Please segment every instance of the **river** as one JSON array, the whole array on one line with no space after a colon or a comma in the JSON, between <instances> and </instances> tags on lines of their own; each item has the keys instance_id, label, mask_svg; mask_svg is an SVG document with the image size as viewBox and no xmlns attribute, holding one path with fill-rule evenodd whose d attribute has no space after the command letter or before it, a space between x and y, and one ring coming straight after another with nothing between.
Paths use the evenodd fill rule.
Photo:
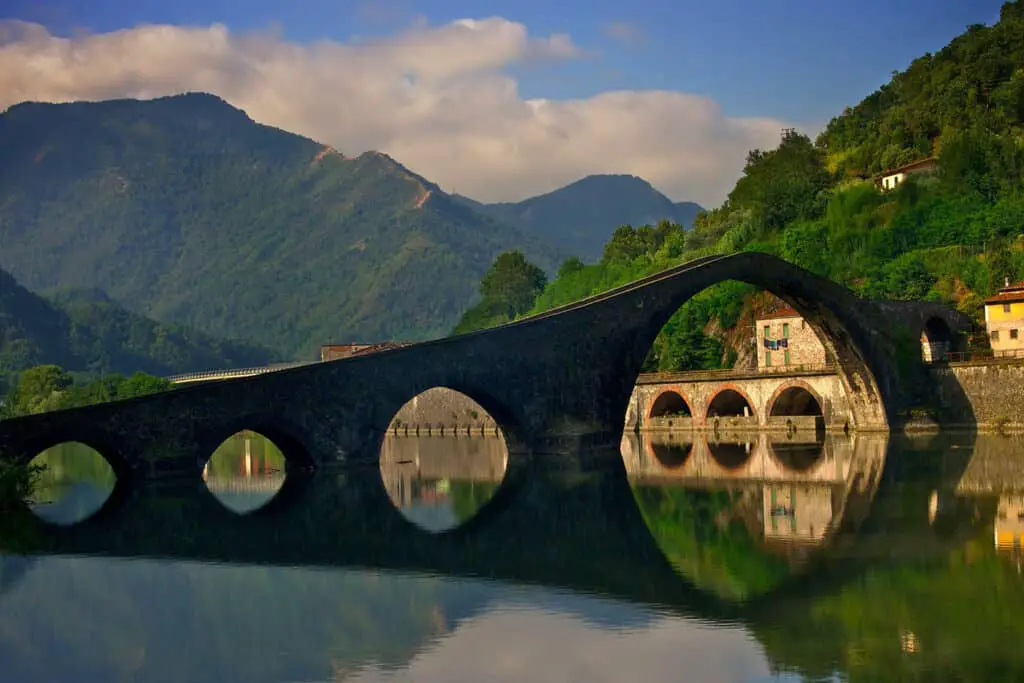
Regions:
<instances>
[{"instance_id":1,"label":"river","mask_svg":"<svg viewBox=\"0 0 1024 683\"><path fill-rule=\"evenodd\" d=\"M77 445L52 449L32 513L0 525L0 681L25 681L692 681L697 682L970 680L1024 680L1024 585L1020 546L1024 531L1024 442L1001 436L834 437L806 442L761 434L725 441L690 436L624 437L622 462L568 470L515 464L498 437L387 437L378 470L287 474L283 454L257 434L241 434L225 443L211 459L200 482L122 490L100 457Z\"/></svg>"}]
</instances>

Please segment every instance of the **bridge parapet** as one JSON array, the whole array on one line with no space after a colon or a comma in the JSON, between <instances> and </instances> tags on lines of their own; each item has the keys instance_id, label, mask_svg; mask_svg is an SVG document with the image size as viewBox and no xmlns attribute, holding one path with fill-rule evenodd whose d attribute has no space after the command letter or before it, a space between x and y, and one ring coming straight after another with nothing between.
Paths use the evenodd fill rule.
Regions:
<instances>
[{"instance_id":1,"label":"bridge parapet","mask_svg":"<svg viewBox=\"0 0 1024 683\"><path fill-rule=\"evenodd\" d=\"M224 370L201 371L170 376L165 378L173 384L179 384L251 377L313 364L320 361L301 361L297 362L283 363L266 366Z\"/></svg>"}]
</instances>

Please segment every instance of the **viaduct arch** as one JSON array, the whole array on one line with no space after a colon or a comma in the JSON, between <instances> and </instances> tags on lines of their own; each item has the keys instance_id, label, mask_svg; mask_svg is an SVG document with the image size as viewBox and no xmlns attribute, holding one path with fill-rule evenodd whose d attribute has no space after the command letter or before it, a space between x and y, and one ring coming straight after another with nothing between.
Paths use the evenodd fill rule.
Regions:
<instances>
[{"instance_id":1,"label":"viaduct arch","mask_svg":"<svg viewBox=\"0 0 1024 683\"><path fill-rule=\"evenodd\" d=\"M0 422L0 457L26 462L49 444L67 441L101 442L103 454L134 476L198 475L202 461L194 453L213 448L243 424L296 445L284 452L290 464L376 463L390 420L409 399L432 387L448 387L469 396L495 418L507 440L510 462L526 456L587 452L617 457L627 405L645 356L665 323L692 296L718 282L736 279L773 292L798 311L813 328L838 367L838 373L849 396L855 429L887 431L891 420L912 401L896 358L904 337L918 338L919 331L903 330L877 303L858 298L844 287L768 254L748 252L698 259L595 296L495 328L341 360L299 367L247 378L187 386L166 393Z\"/></svg>"}]
</instances>

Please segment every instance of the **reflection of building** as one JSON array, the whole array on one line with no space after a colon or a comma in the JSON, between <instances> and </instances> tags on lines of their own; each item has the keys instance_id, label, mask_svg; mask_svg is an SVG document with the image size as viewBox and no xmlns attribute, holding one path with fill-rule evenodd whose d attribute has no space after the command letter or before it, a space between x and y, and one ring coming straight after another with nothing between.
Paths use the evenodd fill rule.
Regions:
<instances>
[{"instance_id":1,"label":"reflection of building","mask_svg":"<svg viewBox=\"0 0 1024 683\"><path fill-rule=\"evenodd\" d=\"M832 486L784 485L764 485L763 490L763 502L764 532L766 539L779 539L817 541L824 538L833 517Z\"/></svg>"},{"instance_id":2,"label":"reflection of building","mask_svg":"<svg viewBox=\"0 0 1024 683\"><path fill-rule=\"evenodd\" d=\"M996 294L985 300L985 316L986 328L993 351L996 356L1024 354L1024 281L1011 285L1007 279L1004 287Z\"/></svg>"},{"instance_id":3,"label":"reflection of building","mask_svg":"<svg viewBox=\"0 0 1024 683\"><path fill-rule=\"evenodd\" d=\"M815 333L798 312L791 308L786 307L771 313L761 315L756 322L756 338L758 361L757 366L759 370L797 365L804 366L824 366L826 359L825 349Z\"/></svg>"},{"instance_id":4,"label":"reflection of building","mask_svg":"<svg viewBox=\"0 0 1024 683\"><path fill-rule=\"evenodd\" d=\"M997 548L1020 550L1024 539L1024 495L1020 494L1000 496L994 531L994 541Z\"/></svg>"}]
</instances>

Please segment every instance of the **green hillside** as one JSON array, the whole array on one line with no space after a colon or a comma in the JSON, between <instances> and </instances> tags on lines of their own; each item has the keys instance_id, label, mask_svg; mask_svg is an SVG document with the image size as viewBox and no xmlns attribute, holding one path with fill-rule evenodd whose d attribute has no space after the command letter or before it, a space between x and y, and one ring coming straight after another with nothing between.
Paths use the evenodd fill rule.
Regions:
<instances>
[{"instance_id":1,"label":"green hillside","mask_svg":"<svg viewBox=\"0 0 1024 683\"><path fill-rule=\"evenodd\" d=\"M14 105L0 117L0 264L32 290L99 288L134 311L155 319L188 325L217 336L247 339L293 356L311 357L318 344L334 341L422 338L448 331L475 294L475 284L495 254L516 247L547 268L555 265L555 253L537 240L475 212L383 154L369 152L352 159L311 140L252 122L243 112L208 94L190 94L145 101L121 100L92 103Z\"/></svg>"},{"instance_id":2,"label":"green hillside","mask_svg":"<svg viewBox=\"0 0 1024 683\"><path fill-rule=\"evenodd\" d=\"M617 227L626 224L638 225L668 220L688 227L702 207L692 202L674 203L643 179L628 175L591 175L552 192L513 203L483 204L459 197L475 209L507 224L519 227L529 234L549 242L567 253L591 262L600 258L603 244Z\"/></svg>"},{"instance_id":3,"label":"green hillside","mask_svg":"<svg viewBox=\"0 0 1024 683\"><path fill-rule=\"evenodd\" d=\"M0 269L0 379L30 367L45 364L55 364L77 373L116 373L131 374L139 371L157 375L200 370L264 365L276 359L271 351L251 345L220 340L184 327L159 323L126 311L100 292L68 292L53 302L37 296L18 284L10 274Z\"/></svg>"},{"instance_id":4,"label":"green hillside","mask_svg":"<svg viewBox=\"0 0 1024 683\"><path fill-rule=\"evenodd\" d=\"M982 323L982 301L1007 278L1024 279L1024 99L1010 96L1024 80L1024 1L1005 4L999 24L989 28L972 27L936 56L920 60L879 91L832 121L817 143L794 131L785 134L777 149L750 151L742 176L721 208L699 214L690 231L668 227L617 230L597 265L566 264L541 293L528 313L542 311L613 287L704 254L756 250L772 253L848 286L866 298L929 299L950 303ZM705 291L687 303L667 325L651 352L647 368L666 370L722 367L751 352L747 342L753 314L775 303L749 286L729 281ZM872 181L854 177L936 152L940 170L933 176L914 176L895 191L882 193ZM893 137L897 118L903 126L918 126L914 112L942 112L951 98L964 116L943 119L923 137L931 146L926 149L912 139ZM969 74L988 73L985 90L959 88ZM924 92L908 84L931 83ZM983 333L972 343L987 347ZM509 318L487 320L493 325Z\"/></svg>"}]
</instances>

